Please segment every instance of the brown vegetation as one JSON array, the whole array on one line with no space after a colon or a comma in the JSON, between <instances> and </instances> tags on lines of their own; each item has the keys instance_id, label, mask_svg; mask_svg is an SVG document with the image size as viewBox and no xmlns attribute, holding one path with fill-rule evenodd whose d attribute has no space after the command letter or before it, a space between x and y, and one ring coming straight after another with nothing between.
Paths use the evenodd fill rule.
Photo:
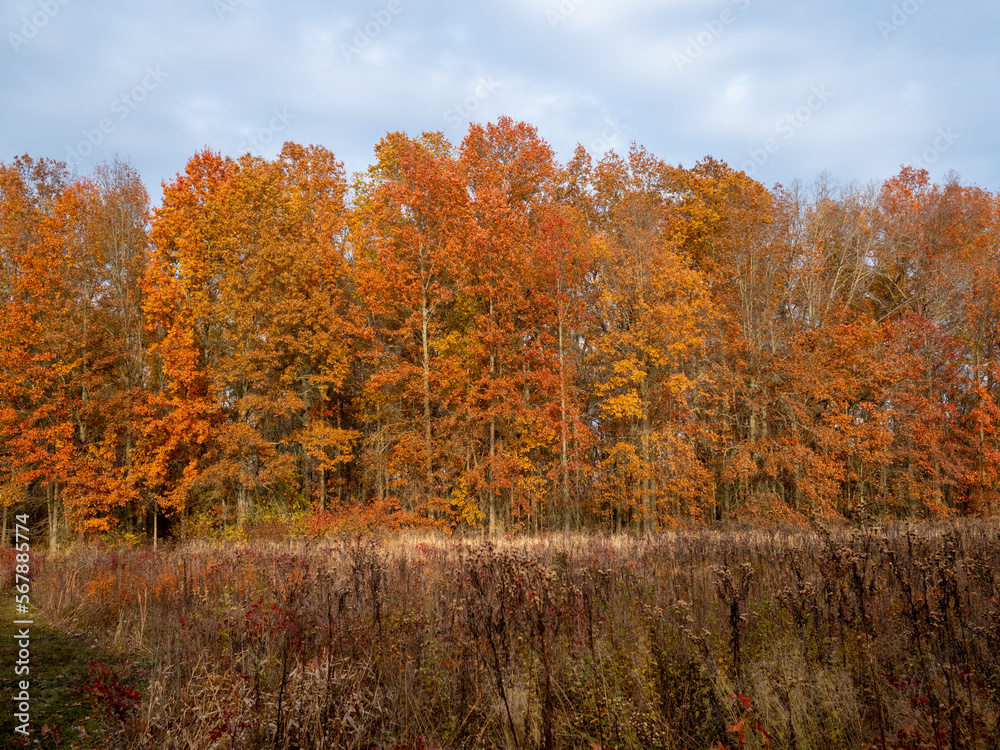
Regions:
<instances>
[{"instance_id":1,"label":"brown vegetation","mask_svg":"<svg viewBox=\"0 0 1000 750\"><path fill-rule=\"evenodd\" d=\"M150 551L79 547L45 557L35 585L36 600L62 627L107 635L149 665L139 701L114 673L97 674L98 698L118 732L103 741L120 747L199 748L722 748L995 748L1000 742L1000 524L968 521L953 525L891 526L826 531L686 530L641 537L566 536L492 541L436 538L228 544L196 542Z\"/></svg>"}]
</instances>

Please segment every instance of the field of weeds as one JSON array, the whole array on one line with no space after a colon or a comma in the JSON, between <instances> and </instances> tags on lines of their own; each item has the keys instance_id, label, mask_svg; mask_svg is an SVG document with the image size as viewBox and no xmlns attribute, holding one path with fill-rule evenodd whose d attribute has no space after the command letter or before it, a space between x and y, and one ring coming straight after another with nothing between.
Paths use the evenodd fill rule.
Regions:
<instances>
[{"instance_id":1,"label":"field of weeds","mask_svg":"<svg viewBox=\"0 0 1000 750\"><path fill-rule=\"evenodd\" d=\"M794 748L798 750L848 748L995 748L1000 746L1000 524L969 521L949 526L894 526L828 532L680 531L639 538L579 536L488 541L436 538L232 544L190 543L153 551L80 548L39 559L33 598L52 623L65 631L100 635L136 667L99 667L86 697L109 726L101 747L216 748L688 748Z\"/></svg>"}]
</instances>

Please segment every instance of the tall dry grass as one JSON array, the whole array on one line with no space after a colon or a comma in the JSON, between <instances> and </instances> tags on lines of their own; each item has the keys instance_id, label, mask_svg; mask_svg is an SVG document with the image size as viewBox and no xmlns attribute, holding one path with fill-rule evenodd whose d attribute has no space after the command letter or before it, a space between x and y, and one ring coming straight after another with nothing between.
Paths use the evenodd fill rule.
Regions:
<instances>
[{"instance_id":1,"label":"tall dry grass","mask_svg":"<svg viewBox=\"0 0 1000 750\"><path fill-rule=\"evenodd\" d=\"M120 732L108 745L171 748L764 748L995 748L1000 746L1000 524L969 521L954 525L872 528L826 532L695 529L641 537L555 537L496 541L426 538L179 545L159 551L76 549L47 557L34 587L41 606L64 628L98 633L150 665L141 703L119 718Z\"/></svg>"}]
</instances>

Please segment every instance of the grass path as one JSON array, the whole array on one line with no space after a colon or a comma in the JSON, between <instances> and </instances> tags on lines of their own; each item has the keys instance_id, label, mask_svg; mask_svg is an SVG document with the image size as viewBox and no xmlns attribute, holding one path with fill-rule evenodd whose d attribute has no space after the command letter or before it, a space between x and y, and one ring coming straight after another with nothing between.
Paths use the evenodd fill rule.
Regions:
<instances>
[{"instance_id":1,"label":"grass path","mask_svg":"<svg viewBox=\"0 0 1000 750\"><path fill-rule=\"evenodd\" d=\"M14 637L19 627L13 625L13 620L25 618L15 614L12 594L5 592L5 600L0 608L0 703L0 748L106 748L111 725L103 712L83 689L93 678L90 664L95 663L119 664L122 658L91 643L84 637L68 634L53 627L36 611L30 619L34 621L30 628L30 675L15 676L18 647ZM16 681L30 679L30 736L26 739L16 732L12 697L19 692Z\"/></svg>"}]
</instances>

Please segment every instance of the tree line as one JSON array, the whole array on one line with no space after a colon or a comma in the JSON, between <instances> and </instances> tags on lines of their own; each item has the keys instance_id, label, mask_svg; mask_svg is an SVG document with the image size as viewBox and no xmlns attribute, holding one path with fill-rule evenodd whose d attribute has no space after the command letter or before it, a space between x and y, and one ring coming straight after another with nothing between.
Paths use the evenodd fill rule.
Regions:
<instances>
[{"instance_id":1,"label":"tree line","mask_svg":"<svg viewBox=\"0 0 1000 750\"><path fill-rule=\"evenodd\" d=\"M294 516L319 529L342 521L535 531L592 527L647 529L696 520L982 514L997 510L1000 479L1000 268L998 196L955 179L932 185L926 172L906 167L878 186L766 187L710 156L690 168L670 165L640 146L594 159L581 147L562 165L531 125L505 119L472 127L457 147L436 133L387 135L375 148L373 165L350 180L327 148L286 143L274 159L200 151L164 189L162 203L152 210L139 173L119 159L78 177L57 161L22 156L0 166L0 497L5 521L12 505L27 503L54 545L59 538L124 529L156 535L168 520L243 528L267 518Z\"/></svg>"}]
</instances>

